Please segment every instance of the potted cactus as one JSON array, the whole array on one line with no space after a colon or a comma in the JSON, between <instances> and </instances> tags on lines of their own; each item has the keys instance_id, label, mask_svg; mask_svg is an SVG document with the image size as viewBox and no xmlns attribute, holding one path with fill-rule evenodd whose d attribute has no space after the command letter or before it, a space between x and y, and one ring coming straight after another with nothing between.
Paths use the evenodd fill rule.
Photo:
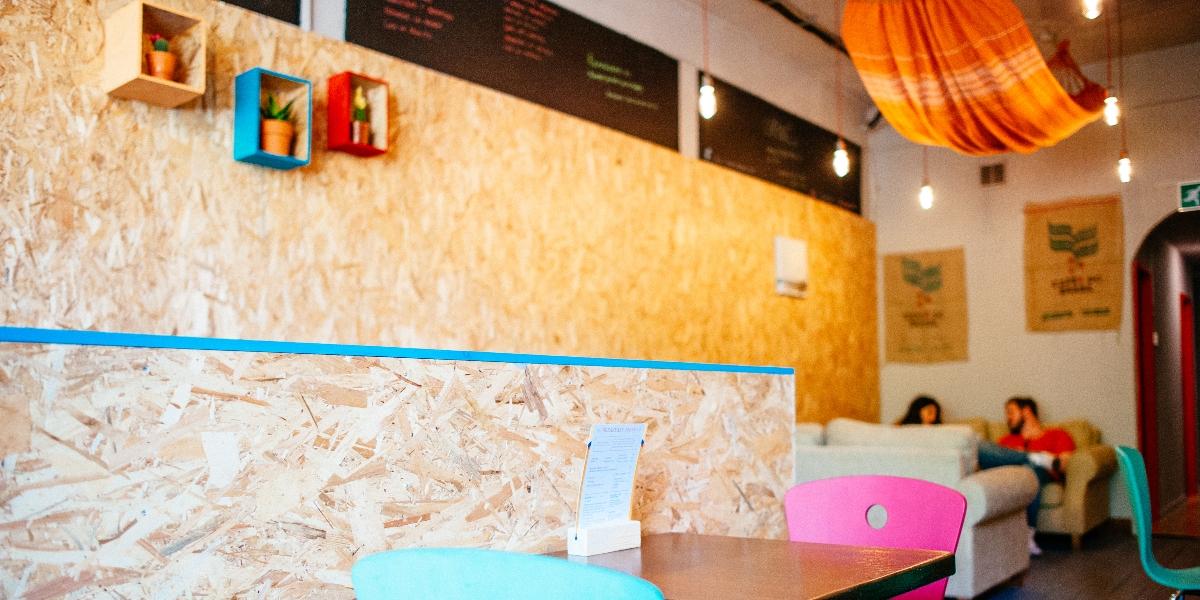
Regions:
<instances>
[{"instance_id":1,"label":"potted cactus","mask_svg":"<svg viewBox=\"0 0 1200 600\"><path fill-rule=\"evenodd\" d=\"M273 94L269 94L267 101L261 108L261 147L264 152L280 155L290 155L294 132L294 127L291 121L291 114L294 100L281 107L277 102Z\"/></svg>"},{"instance_id":2,"label":"potted cactus","mask_svg":"<svg viewBox=\"0 0 1200 600\"><path fill-rule=\"evenodd\" d=\"M351 136L351 142L357 144L370 144L371 128L368 113L368 104L365 98L362 86L356 86L352 103Z\"/></svg>"},{"instance_id":3,"label":"potted cactus","mask_svg":"<svg viewBox=\"0 0 1200 600\"><path fill-rule=\"evenodd\" d=\"M173 81L177 63L177 56L169 50L169 42L164 36L157 34L152 34L150 38L152 49L147 55L147 61L148 71L151 76Z\"/></svg>"}]
</instances>

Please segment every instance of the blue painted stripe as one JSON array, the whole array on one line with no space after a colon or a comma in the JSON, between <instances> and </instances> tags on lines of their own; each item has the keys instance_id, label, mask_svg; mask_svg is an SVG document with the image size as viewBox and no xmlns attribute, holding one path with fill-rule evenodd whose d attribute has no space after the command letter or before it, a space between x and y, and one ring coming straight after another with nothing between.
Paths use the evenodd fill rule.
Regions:
<instances>
[{"instance_id":1,"label":"blue painted stripe","mask_svg":"<svg viewBox=\"0 0 1200 600\"><path fill-rule=\"evenodd\" d=\"M178 336L77 330L62 330L0 326L0 342L58 344L247 352L400 358L527 364L540 364L726 372L784 375L794 375L794 369L787 367L759 366L568 356L373 346Z\"/></svg>"}]
</instances>

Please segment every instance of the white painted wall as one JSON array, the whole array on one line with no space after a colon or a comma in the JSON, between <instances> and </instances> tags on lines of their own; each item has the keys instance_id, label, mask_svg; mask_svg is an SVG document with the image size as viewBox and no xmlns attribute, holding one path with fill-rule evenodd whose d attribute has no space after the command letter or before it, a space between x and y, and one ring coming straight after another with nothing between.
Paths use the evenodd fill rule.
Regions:
<instances>
[{"instance_id":1,"label":"white painted wall","mask_svg":"<svg viewBox=\"0 0 1200 600\"><path fill-rule=\"evenodd\" d=\"M1119 151L1118 130L1095 122L1057 146L1031 155L1006 155L1008 182L1004 187L983 190L978 183L978 166L998 160L964 157L945 149L930 150L930 176L937 195L934 209L922 212L915 200L921 177L921 150L887 127L870 136L865 193L876 225L879 255L960 246L965 247L969 319L969 360L962 362L922 366L884 363L883 323L880 319L881 414L884 421L897 419L914 395L927 392L942 400L948 419L977 416L1000 420L1003 400L1014 394L1026 394L1037 398L1048 421L1084 416L1098 426L1109 443L1136 445L1136 415L1129 268L1121 329L1113 332L1031 333L1025 330L1023 270L1023 204L1114 193L1123 194L1126 265L1130 263L1147 232L1176 208L1176 183L1200 178L1200 77L1200 43L1126 58L1126 92L1121 95L1134 167L1134 181L1122 187L1114 173ZM1129 514L1122 492L1114 495L1115 514ZM1086 71L1094 80L1103 81L1104 65L1091 65ZM878 279L882 315L882 267Z\"/></svg>"}]
</instances>

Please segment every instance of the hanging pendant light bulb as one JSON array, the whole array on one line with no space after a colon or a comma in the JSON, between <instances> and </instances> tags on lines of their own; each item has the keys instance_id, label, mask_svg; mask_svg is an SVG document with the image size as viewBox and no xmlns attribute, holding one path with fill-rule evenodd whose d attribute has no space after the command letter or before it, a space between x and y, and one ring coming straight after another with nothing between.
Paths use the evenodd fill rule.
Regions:
<instances>
[{"instance_id":1,"label":"hanging pendant light bulb","mask_svg":"<svg viewBox=\"0 0 1200 600\"><path fill-rule=\"evenodd\" d=\"M1118 124L1120 119L1120 110L1117 97L1113 95L1110 95L1104 99L1105 106L1103 112L1105 121L1108 126L1114 126Z\"/></svg>"},{"instance_id":2,"label":"hanging pendant light bulb","mask_svg":"<svg viewBox=\"0 0 1200 600\"><path fill-rule=\"evenodd\" d=\"M710 119L717 113L717 100L715 94L715 90L710 77L707 73L702 76L699 91L698 107L700 116L706 119Z\"/></svg>"},{"instance_id":3,"label":"hanging pendant light bulb","mask_svg":"<svg viewBox=\"0 0 1200 600\"><path fill-rule=\"evenodd\" d=\"M1106 12L1105 17L1106 76L1106 97L1104 101L1103 115L1105 122L1108 126L1116 126L1120 119L1120 109L1115 87L1113 81L1113 37L1110 14Z\"/></svg>"},{"instance_id":4,"label":"hanging pendant light bulb","mask_svg":"<svg viewBox=\"0 0 1200 600\"><path fill-rule=\"evenodd\" d=\"M712 118L717 112L717 102L712 79L709 73L709 63L708 0L703 0L701 4L703 69L699 91L698 108L700 116L707 120Z\"/></svg>"},{"instance_id":5,"label":"hanging pendant light bulb","mask_svg":"<svg viewBox=\"0 0 1200 600\"><path fill-rule=\"evenodd\" d=\"M1126 128L1126 120L1121 120L1119 127L1121 149L1117 169L1118 176L1121 183L1129 183L1132 175L1132 166L1128 151ZM1117 26L1117 34L1118 78L1120 89L1124 92L1123 49L1123 32L1121 18L1120 2L1118 1L1115 6ZM1105 111L1107 120L1108 109L1107 98ZM1115 98L1108 98L1113 100L1112 106L1116 107Z\"/></svg>"},{"instance_id":6,"label":"hanging pendant light bulb","mask_svg":"<svg viewBox=\"0 0 1200 600\"><path fill-rule=\"evenodd\" d=\"M1101 0L1083 0L1083 13L1086 18L1090 20L1098 18L1101 14Z\"/></svg>"},{"instance_id":7,"label":"hanging pendant light bulb","mask_svg":"<svg viewBox=\"0 0 1200 600\"><path fill-rule=\"evenodd\" d=\"M843 178L850 173L850 159L842 135L842 119L843 105L841 73L841 57L838 53L834 53L835 94L837 141L833 155L832 166L837 177ZM840 1L837 6L837 20L840 24L840 17L842 9Z\"/></svg>"},{"instance_id":8,"label":"hanging pendant light bulb","mask_svg":"<svg viewBox=\"0 0 1200 600\"><path fill-rule=\"evenodd\" d=\"M843 140L839 138L833 156L833 166L835 174L839 177L844 177L850 172L850 160Z\"/></svg>"},{"instance_id":9,"label":"hanging pendant light bulb","mask_svg":"<svg viewBox=\"0 0 1200 600\"><path fill-rule=\"evenodd\" d=\"M927 179L925 179L920 189L918 197L920 207L925 210L931 209L933 205L934 197L932 188Z\"/></svg>"},{"instance_id":10,"label":"hanging pendant light bulb","mask_svg":"<svg viewBox=\"0 0 1200 600\"><path fill-rule=\"evenodd\" d=\"M928 147L923 145L922 150L923 154L922 158L923 168L923 172L922 185L919 191L918 198L919 204L922 209L927 210L932 208L934 200L933 190L930 184L928 173Z\"/></svg>"}]
</instances>

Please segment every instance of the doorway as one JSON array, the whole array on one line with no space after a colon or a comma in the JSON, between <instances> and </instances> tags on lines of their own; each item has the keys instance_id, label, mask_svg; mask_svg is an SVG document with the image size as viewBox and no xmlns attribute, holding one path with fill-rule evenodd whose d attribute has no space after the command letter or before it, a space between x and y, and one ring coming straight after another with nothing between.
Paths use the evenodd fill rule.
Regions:
<instances>
[{"instance_id":1,"label":"doorway","mask_svg":"<svg viewBox=\"0 0 1200 600\"><path fill-rule=\"evenodd\" d=\"M1185 491L1187 499L1184 505L1164 515L1154 523L1154 535L1161 536L1200 539L1200 496L1197 492L1198 466L1199 458L1196 438L1200 437L1200 425L1197 414L1197 342L1200 338L1197 334L1197 326L1192 294L1179 294L1182 388L1184 423L1192 426L1184 428L1185 464ZM1200 266L1192 270L1191 279L1193 294L1200 285Z\"/></svg>"},{"instance_id":2,"label":"doorway","mask_svg":"<svg viewBox=\"0 0 1200 600\"><path fill-rule=\"evenodd\" d=\"M1134 287L1135 367L1137 378L1137 396L1138 444L1145 458L1152 516L1156 521L1159 517L1158 484L1159 463L1158 459L1157 408L1155 365L1153 279L1149 269L1135 261L1133 276Z\"/></svg>"},{"instance_id":3,"label":"doorway","mask_svg":"<svg viewBox=\"0 0 1200 600\"><path fill-rule=\"evenodd\" d=\"M1199 431L1196 382L1196 341L1194 301L1200 282L1194 274L1200 272L1200 211L1171 214L1153 228L1142 242L1134 258L1131 279L1133 313L1138 442L1145 457L1152 512L1155 519L1186 504L1188 499L1197 494Z\"/></svg>"},{"instance_id":4,"label":"doorway","mask_svg":"<svg viewBox=\"0 0 1200 600\"><path fill-rule=\"evenodd\" d=\"M1197 495L1197 428L1195 340L1195 327L1194 308L1192 298L1189 294L1180 293L1180 302L1181 371L1184 424L1184 442L1185 494L1189 499Z\"/></svg>"}]
</instances>

